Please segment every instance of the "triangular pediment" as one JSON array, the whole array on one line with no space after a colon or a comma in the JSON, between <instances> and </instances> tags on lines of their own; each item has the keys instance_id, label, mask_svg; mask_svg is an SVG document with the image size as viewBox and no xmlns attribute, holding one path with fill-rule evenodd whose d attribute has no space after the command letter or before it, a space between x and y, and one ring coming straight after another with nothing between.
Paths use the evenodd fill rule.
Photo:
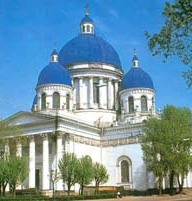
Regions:
<instances>
[{"instance_id":1,"label":"triangular pediment","mask_svg":"<svg viewBox=\"0 0 192 201\"><path fill-rule=\"evenodd\" d=\"M29 124L33 123L46 121L49 120L54 119L55 117L50 115L38 114L39 113L29 112L28 112L23 111L19 112L11 116L6 119L9 123L9 124L14 125L20 125Z\"/></svg>"}]
</instances>

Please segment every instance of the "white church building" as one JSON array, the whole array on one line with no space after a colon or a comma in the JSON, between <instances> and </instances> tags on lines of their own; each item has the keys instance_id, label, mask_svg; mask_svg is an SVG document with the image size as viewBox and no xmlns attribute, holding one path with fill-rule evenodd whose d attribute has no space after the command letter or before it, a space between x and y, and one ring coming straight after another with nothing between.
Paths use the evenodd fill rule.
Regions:
<instances>
[{"instance_id":1,"label":"white church building","mask_svg":"<svg viewBox=\"0 0 192 201\"><path fill-rule=\"evenodd\" d=\"M143 134L143 122L151 116L157 116L155 108L155 89L151 77L142 68L136 54L133 55L129 71L124 73L118 54L110 44L95 33L95 25L87 11L80 23L80 33L66 44L63 47L58 53L55 49L51 55L51 59L47 66L43 68L39 75L36 87L36 92L31 112L19 112L6 119L13 125L20 125L24 133L23 135L28 137L28 146L20 144L19 148L20 154L28 157L29 171L26 181L22 184L22 188L37 188L41 190L52 190L51 173L58 171L58 162L64 152L74 153L79 157L88 155L92 158L93 162L98 162L104 165L107 169L109 176L109 181L102 186L117 187L121 186L127 189L145 190L154 186L154 180L151 180L151 174L147 173L140 142L140 138ZM62 180L58 180L55 184L55 190L64 190L65 186ZM188 178L188 185L192 185L192 181ZM78 188L74 187L77 192Z\"/></svg>"}]
</instances>

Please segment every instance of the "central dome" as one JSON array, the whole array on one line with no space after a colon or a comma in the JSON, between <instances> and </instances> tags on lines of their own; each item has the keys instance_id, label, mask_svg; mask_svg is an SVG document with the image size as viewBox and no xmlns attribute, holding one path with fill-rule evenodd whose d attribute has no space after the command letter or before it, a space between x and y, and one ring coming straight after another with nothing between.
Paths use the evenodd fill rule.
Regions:
<instances>
[{"instance_id":1,"label":"central dome","mask_svg":"<svg viewBox=\"0 0 192 201\"><path fill-rule=\"evenodd\" d=\"M59 61L62 65L67 66L71 65L71 64L92 63L102 63L111 65L118 69L121 69L121 63L118 55L114 48L107 42L103 39L100 37L95 35L94 30L94 25L93 20L88 16L90 15L86 15L81 21L80 25L81 33L66 44L61 50L59 54Z\"/></svg>"},{"instance_id":2,"label":"central dome","mask_svg":"<svg viewBox=\"0 0 192 201\"><path fill-rule=\"evenodd\" d=\"M112 65L117 68L121 69L121 65L120 60L118 55L112 46L100 37L97 36L92 34L82 34L70 41L62 48L59 54L59 61L62 65L66 66L71 64L86 63L91 63L95 62L108 64Z\"/></svg>"}]
</instances>

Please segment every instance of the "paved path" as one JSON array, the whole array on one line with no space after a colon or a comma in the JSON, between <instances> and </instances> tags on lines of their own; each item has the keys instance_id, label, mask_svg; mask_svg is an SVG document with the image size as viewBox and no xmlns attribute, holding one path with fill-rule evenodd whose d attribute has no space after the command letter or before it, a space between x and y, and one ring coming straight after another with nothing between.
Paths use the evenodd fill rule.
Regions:
<instances>
[{"instance_id":1,"label":"paved path","mask_svg":"<svg viewBox=\"0 0 192 201\"><path fill-rule=\"evenodd\" d=\"M96 200L99 201L192 201L192 194L189 194L185 195L177 195L171 196L167 195L157 196L126 196L119 199L110 199Z\"/></svg>"}]
</instances>

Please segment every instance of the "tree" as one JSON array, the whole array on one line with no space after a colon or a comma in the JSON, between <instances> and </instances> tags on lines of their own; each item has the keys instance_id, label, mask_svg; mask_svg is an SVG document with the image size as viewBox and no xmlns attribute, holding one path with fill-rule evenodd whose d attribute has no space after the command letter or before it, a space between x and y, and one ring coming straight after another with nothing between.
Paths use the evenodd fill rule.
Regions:
<instances>
[{"instance_id":1,"label":"tree","mask_svg":"<svg viewBox=\"0 0 192 201\"><path fill-rule=\"evenodd\" d=\"M171 56L177 56L185 65L189 65L189 69L183 73L183 75L187 82L188 86L192 87L192 64L191 66L192 60L192 40L191 42L192 34L192 4L191 0L176 0L172 3L167 2L164 7L163 14L165 18L165 22L161 29L158 33L151 35L147 32L146 35L148 39L148 45L153 54L154 55L161 54L166 59Z\"/></svg>"},{"instance_id":2,"label":"tree","mask_svg":"<svg viewBox=\"0 0 192 201\"><path fill-rule=\"evenodd\" d=\"M23 143L27 140L24 138L18 137L22 132L21 128L19 126L9 125L9 123L7 121L3 120L4 121L0 121L0 194L5 195L5 191L6 187L9 182L10 177L9 172L9 166L10 160L9 158L12 154L14 157L17 152L17 146L18 140ZM10 150L5 150L5 146L6 144L10 144L11 146ZM10 138L10 136L18 136L15 138ZM6 138L9 137L8 139Z\"/></svg>"},{"instance_id":3,"label":"tree","mask_svg":"<svg viewBox=\"0 0 192 201\"><path fill-rule=\"evenodd\" d=\"M77 175L78 161L76 155L73 153L64 153L62 158L60 159L59 164L59 169L61 173L64 182L65 181L67 185L67 192L69 196L70 192L71 186L72 186L77 182L77 178L76 173Z\"/></svg>"},{"instance_id":4,"label":"tree","mask_svg":"<svg viewBox=\"0 0 192 201\"><path fill-rule=\"evenodd\" d=\"M8 168L7 163L9 162L6 160L3 159L5 158L1 158L0 161L0 197L1 195L5 196L5 190L7 185L9 181Z\"/></svg>"},{"instance_id":5,"label":"tree","mask_svg":"<svg viewBox=\"0 0 192 201\"><path fill-rule=\"evenodd\" d=\"M27 175L27 165L26 160L23 159L25 158L14 156L13 156L8 159L7 167L8 175L8 180L10 187L11 191L12 191L14 196L15 196L16 188L16 186L24 181Z\"/></svg>"},{"instance_id":6,"label":"tree","mask_svg":"<svg viewBox=\"0 0 192 201\"><path fill-rule=\"evenodd\" d=\"M187 108L179 108L172 106L166 106L163 111L161 119L152 118L147 121L145 127L145 135L143 138L142 148L144 152L144 158L148 166L149 170L153 171L154 175L159 178L159 193L163 192L162 191L162 183L163 177L168 176L170 185L170 192L173 193L174 181L176 177L178 182L179 188L179 192L182 192L184 178L188 173L190 167L192 167L192 157L190 151L192 144L192 112Z\"/></svg>"},{"instance_id":7,"label":"tree","mask_svg":"<svg viewBox=\"0 0 192 201\"><path fill-rule=\"evenodd\" d=\"M95 193L97 193L99 189L99 185L107 182L108 180L109 174L108 176L107 170L104 165L100 164L96 162L93 166L93 171L95 183Z\"/></svg>"},{"instance_id":8,"label":"tree","mask_svg":"<svg viewBox=\"0 0 192 201\"><path fill-rule=\"evenodd\" d=\"M79 194L83 195L83 191L85 186L89 184L90 184L90 183L93 179L93 167L92 160L90 156L86 155L87 156L84 156L78 160L77 178L77 183L80 185Z\"/></svg>"}]
</instances>

